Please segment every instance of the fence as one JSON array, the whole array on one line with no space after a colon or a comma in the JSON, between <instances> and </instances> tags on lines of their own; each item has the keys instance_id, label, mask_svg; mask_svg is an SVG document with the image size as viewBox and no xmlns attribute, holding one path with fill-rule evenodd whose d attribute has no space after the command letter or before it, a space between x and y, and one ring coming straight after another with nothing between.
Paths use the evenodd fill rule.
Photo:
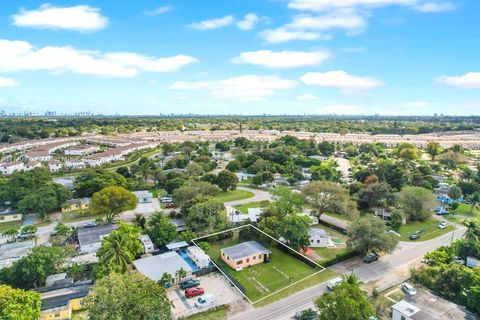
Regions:
<instances>
[{"instance_id":1,"label":"fence","mask_svg":"<svg viewBox=\"0 0 480 320\"><path fill-rule=\"evenodd\" d=\"M223 268L219 265L217 263L217 268L225 275L229 278L229 280L235 284L240 291L244 294L246 293L246 291L243 285L238 282L234 277L230 275L228 271Z\"/></svg>"}]
</instances>

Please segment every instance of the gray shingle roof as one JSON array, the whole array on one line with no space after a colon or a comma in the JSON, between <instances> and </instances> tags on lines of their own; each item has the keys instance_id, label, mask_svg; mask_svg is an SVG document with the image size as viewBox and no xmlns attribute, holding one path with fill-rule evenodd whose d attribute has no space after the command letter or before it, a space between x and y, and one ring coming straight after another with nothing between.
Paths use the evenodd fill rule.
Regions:
<instances>
[{"instance_id":1,"label":"gray shingle roof","mask_svg":"<svg viewBox=\"0 0 480 320\"><path fill-rule=\"evenodd\" d=\"M90 244L98 242L100 242L103 235L104 236L110 234L116 227L113 225L104 225L106 226L102 226L87 228L83 228L78 230L78 237L80 245L81 246Z\"/></svg>"},{"instance_id":2,"label":"gray shingle roof","mask_svg":"<svg viewBox=\"0 0 480 320\"><path fill-rule=\"evenodd\" d=\"M247 241L249 242L244 242L233 246L221 249L221 253L225 253L229 257L234 260L242 259L243 258L258 254L269 254L272 252L255 241Z\"/></svg>"}]
</instances>

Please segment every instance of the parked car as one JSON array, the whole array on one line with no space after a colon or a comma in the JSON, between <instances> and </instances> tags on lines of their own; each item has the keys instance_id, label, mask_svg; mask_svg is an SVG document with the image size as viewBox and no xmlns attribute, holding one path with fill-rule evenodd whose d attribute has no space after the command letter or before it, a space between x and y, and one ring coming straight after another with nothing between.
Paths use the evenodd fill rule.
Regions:
<instances>
[{"instance_id":1,"label":"parked car","mask_svg":"<svg viewBox=\"0 0 480 320\"><path fill-rule=\"evenodd\" d=\"M327 286L326 284L328 290L333 290L334 286L342 282L343 279L341 277L337 277L337 278L332 279L327 282Z\"/></svg>"},{"instance_id":2,"label":"parked car","mask_svg":"<svg viewBox=\"0 0 480 320\"><path fill-rule=\"evenodd\" d=\"M371 252L373 253L370 253L365 256L364 255L363 261L366 263L370 263L378 260L379 259L379 255L375 253Z\"/></svg>"},{"instance_id":3,"label":"parked car","mask_svg":"<svg viewBox=\"0 0 480 320\"><path fill-rule=\"evenodd\" d=\"M202 309L210 307L216 304L216 298L213 294L209 293L208 293L200 297L199 297L195 303L195 305L197 308Z\"/></svg>"},{"instance_id":4,"label":"parked car","mask_svg":"<svg viewBox=\"0 0 480 320\"><path fill-rule=\"evenodd\" d=\"M396 235L397 237L401 237L401 236L397 231L390 229L392 230L388 230L385 232L390 233Z\"/></svg>"},{"instance_id":5,"label":"parked car","mask_svg":"<svg viewBox=\"0 0 480 320\"><path fill-rule=\"evenodd\" d=\"M447 228L448 224L446 222L443 222L439 223L438 227L439 229L443 229Z\"/></svg>"},{"instance_id":6,"label":"parked car","mask_svg":"<svg viewBox=\"0 0 480 320\"><path fill-rule=\"evenodd\" d=\"M95 227L97 226L97 223L93 221L89 221L82 225L82 227L86 228Z\"/></svg>"},{"instance_id":7,"label":"parked car","mask_svg":"<svg viewBox=\"0 0 480 320\"><path fill-rule=\"evenodd\" d=\"M171 203L167 203L166 206L166 208L175 208L176 206L172 201Z\"/></svg>"},{"instance_id":8,"label":"parked car","mask_svg":"<svg viewBox=\"0 0 480 320\"><path fill-rule=\"evenodd\" d=\"M465 265L465 260L457 256L457 257L454 258L453 262L458 264Z\"/></svg>"},{"instance_id":9,"label":"parked car","mask_svg":"<svg viewBox=\"0 0 480 320\"><path fill-rule=\"evenodd\" d=\"M198 280L192 279L188 279L190 280L183 281L180 285L181 289L187 289L195 287L198 287L200 285L200 281Z\"/></svg>"},{"instance_id":10,"label":"parked car","mask_svg":"<svg viewBox=\"0 0 480 320\"><path fill-rule=\"evenodd\" d=\"M185 297L189 298L202 295L206 292L205 291L203 288L196 287L192 287L194 288L190 288L186 290L185 291Z\"/></svg>"},{"instance_id":11,"label":"parked car","mask_svg":"<svg viewBox=\"0 0 480 320\"><path fill-rule=\"evenodd\" d=\"M413 241L414 241L420 238L420 234L416 233L412 233L411 235L410 233L409 239Z\"/></svg>"},{"instance_id":12,"label":"parked car","mask_svg":"<svg viewBox=\"0 0 480 320\"><path fill-rule=\"evenodd\" d=\"M162 197L160 200L161 203L169 203L173 202L173 198L171 197Z\"/></svg>"},{"instance_id":13,"label":"parked car","mask_svg":"<svg viewBox=\"0 0 480 320\"><path fill-rule=\"evenodd\" d=\"M318 319L318 315L317 312L311 309L307 309L305 310L299 311L295 313L294 319L299 320L316 320Z\"/></svg>"},{"instance_id":14,"label":"parked car","mask_svg":"<svg viewBox=\"0 0 480 320\"><path fill-rule=\"evenodd\" d=\"M408 283L403 283L401 287L404 292L411 296L416 295L417 293L417 292L413 286Z\"/></svg>"}]
</instances>

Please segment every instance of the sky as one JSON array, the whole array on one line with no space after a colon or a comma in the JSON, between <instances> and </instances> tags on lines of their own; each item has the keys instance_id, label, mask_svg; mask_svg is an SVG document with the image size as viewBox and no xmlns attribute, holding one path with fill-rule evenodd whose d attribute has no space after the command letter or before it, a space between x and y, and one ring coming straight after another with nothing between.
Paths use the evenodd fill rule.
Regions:
<instances>
[{"instance_id":1,"label":"sky","mask_svg":"<svg viewBox=\"0 0 480 320\"><path fill-rule=\"evenodd\" d=\"M164 114L337 114L430 115L434 114L465 115L480 115L480 1L476 0L189 0L55 1L19 1L0 2L0 109L9 112L43 112L47 110L68 114L87 111L99 114L153 115Z\"/></svg>"}]
</instances>

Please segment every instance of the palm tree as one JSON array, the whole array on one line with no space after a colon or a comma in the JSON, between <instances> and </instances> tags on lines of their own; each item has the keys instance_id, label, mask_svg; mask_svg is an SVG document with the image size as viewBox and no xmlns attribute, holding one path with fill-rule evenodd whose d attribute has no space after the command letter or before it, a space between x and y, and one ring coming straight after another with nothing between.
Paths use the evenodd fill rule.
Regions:
<instances>
[{"instance_id":1,"label":"palm tree","mask_svg":"<svg viewBox=\"0 0 480 320\"><path fill-rule=\"evenodd\" d=\"M175 272L175 274L177 278L177 283L180 283L183 278L186 277L186 271L182 268L181 268Z\"/></svg>"},{"instance_id":2,"label":"palm tree","mask_svg":"<svg viewBox=\"0 0 480 320\"><path fill-rule=\"evenodd\" d=\"M461 223L467 228L463 236L467 241L479 241L480 239L480 225L478 221L476 220L465 220Z\"/></svg>"},{"instance_id":3,"label":"palm tree","mask_svg":"<svg viewBox=\"0 0 480 320\"><path fill-rule=\"evenodd\" d=\"M135 214L135 216L136 217L132 218L132 223L133 223L137 226L138 226L143 230L145 229L146 225L147 222L145 217L143 215L139 214Z\"/></svg>"},{"instance_id":4,"label":"palm tree","mask_svg":"<svg viewBox=\"0 0 480 320\"><path fill-rule=\"evenodd\" d=\"M7 230L2 233L2 236L7 237L9 242L13 242L13 241L17 235L18 234L18 230L13 228Z\"/></svg>"},{"instance_id":5,"label":"palm tree","mask_svg":"<svg viewBox=\"0 0 480 320\"><path fill-rule=\"evenodd\" d=\"M122 272L126 272L130 263L134 260L134 254L129 250L127 237L123 234L119 232L113 232L107 237L102 241L102 245L97 254L99 256L102 263L105 263L111 266L115 269L118 269Z\"/></svg>"},{"instance_id":6,"label":"palm tree","mask_svg":"<svg viewBox=\"0 0 480 320\"><path fill-rule=\"evenodd\" d=\"M353 271L349 274L344 274L342 277L345 282L351 285L360 286L362 283L360 279L357 275L353 273Z\"/></svg>"},{"instance_id":7,"label":"palm tree","mask_svg":"<svg viewBox=\"0 0 480 320\"><path fill-rule=\"evenodd\" d=\"M470 202L471 207L470 210L470 214L472 214L474 209L477 208L480 203L480 192L477 191L469 196L468 199Z\"/></svg>"}]
</instances>

